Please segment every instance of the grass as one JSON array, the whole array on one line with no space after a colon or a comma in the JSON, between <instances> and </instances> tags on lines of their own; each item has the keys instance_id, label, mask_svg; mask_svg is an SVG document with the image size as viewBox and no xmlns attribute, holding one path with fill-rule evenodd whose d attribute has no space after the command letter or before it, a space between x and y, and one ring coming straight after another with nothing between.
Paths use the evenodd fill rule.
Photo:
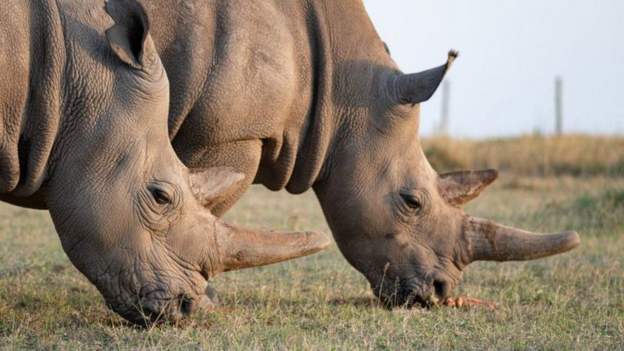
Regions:
<instances>
[{"instance_id":1,"label":"grass","mask_svg":"<svg viewBox=\"0 0 624 351\"><path fill-rule=\"evenodd\" d=\"M624 179L605 177L579 178L566 177L548 178L515 177L503 175L501 180L467 208L472 213L530 229L544 231L575 229L581 230L583 245L571 253L547 259L524 263L477 263L468 267L458 293L496 301L500 307L494 311L475 309L387 310L378 306L362 276L349 266L335 247L315 256L263 268L222 274L213 283L220 295L222 309L177 326L167 325L145 330L129 326L105 307L97 291L71 265L62 250L47 213L0 204L0 349L189 349L554 349L622 349L624 343ZM232 221L249 226L328 230L312 193L297 196L270 192L262 188L253 188L226 217Z\"/></svg>"}]
</instances>

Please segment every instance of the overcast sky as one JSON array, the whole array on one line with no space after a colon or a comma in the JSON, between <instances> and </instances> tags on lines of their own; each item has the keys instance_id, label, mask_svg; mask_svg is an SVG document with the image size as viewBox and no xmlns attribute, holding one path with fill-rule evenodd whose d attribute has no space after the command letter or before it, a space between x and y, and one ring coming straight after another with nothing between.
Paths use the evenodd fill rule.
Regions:
<instances>
[{"instance_id":1,"label":"overcast sky","mask_svg":"<svg viewBox=\"0 0 624 351\"><path fill-rule=\"evenodd\" d=\"M448 77L451 83L450 134L454 136L473 137L515 135L539 130L550 134L554 128L554 79L556 75L562 76L564 84L564 131L603 134L624 134L624 0L365 0L366 7L381 37L389 46L393 57L404 72L414 72L443 63L449 48L460 50L460 56ZM440 116L440 93L423 105L422 132L429 135Z\"/></svg>"}]
</instances>

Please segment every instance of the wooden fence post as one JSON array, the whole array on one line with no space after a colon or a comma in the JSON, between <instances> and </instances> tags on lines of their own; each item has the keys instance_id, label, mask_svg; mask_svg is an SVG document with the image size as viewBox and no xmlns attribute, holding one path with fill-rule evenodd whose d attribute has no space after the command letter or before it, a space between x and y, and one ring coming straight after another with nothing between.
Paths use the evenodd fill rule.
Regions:
<instances>
[{"instance_id":1,"label":"wooden fence post","mask_svg":"<svg viewBox=\"0 0 624 351\"><path fill-rule=\"evenodd\" d=\"M563 90L563 83L561 77L557 76L555 79L555 134L560 137L563 133L563 96L562 98Z\"/></svg>"}]
</instances>

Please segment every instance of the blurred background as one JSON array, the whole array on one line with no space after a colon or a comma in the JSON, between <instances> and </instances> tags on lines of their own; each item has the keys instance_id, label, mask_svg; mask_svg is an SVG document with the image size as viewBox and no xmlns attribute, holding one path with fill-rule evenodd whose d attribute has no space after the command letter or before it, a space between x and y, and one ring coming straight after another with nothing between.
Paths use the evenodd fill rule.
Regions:
<instances>
[{"instance_id":1,"label":"blurred background","mask_svg":"<svg viewBox=\"0 0 624 351\"><path fill-rule=\"evenodd\" d=\"M563 133L624 134L624 2L619 0L537 0L509 1L485 0L472 1L452 0L422 0L414 1L392 0L364 0L365 5L381 37L388 45L394 59L404 72L414 72L440 64L445 60L447 52L451 47L460 51L460 58L449 74L448 122L446 126L439 125L442 112L442 90L423 106L422 131L423 135L433 135L440 127L453 137L472 137L512 136L536 132L548 134L555 132L555 79L560 76L562 84Z\"/></svg>"},{"instance_id":2,"label":"blurred background","mask_svg":"<svg viewBox=\"0 0 624 351\"><path fill-rule=\"evenodd\" d=\"M469 1L451 0L388 1L364 0L366 7L382 39L388 44L393 58L404 72L417 72L443 63L450 48L460 50L460 56L443 85L431 100L422 105L421 135L425 137L424 145L431 162L439 170L492 167L520 175L624 175L624 34L624 2L615 0L549 0L500 1L490 0Z\"/></svg>"}]
</instances>

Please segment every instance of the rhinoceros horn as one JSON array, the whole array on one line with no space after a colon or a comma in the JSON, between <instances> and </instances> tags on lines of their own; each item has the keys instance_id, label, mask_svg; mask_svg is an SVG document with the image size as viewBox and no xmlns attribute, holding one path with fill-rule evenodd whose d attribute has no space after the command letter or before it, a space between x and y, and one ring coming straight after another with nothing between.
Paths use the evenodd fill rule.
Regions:
<instances>
[{"instance_id":1,"label":"rhinoceros horn","mask_svg":"<svg viewBox=\"0 0 624 351\"><path fill-rule=\"evenodd\" d=\"M576 232L570 231L552 234L538 234L498 224L489 220L473 217L468 217L464 223L464 234L468 243L468 261L508 261L531 260L566 252L575 248L580 245L580 238Z\"/></svg>"},{"instance_id":2,"label":"rhinoceros horn","mask_svg":"<svg viewBox=\"0 0 624 351\"><path fill-rule=\"evenodd\" d=\"M322 250L330 244L330 240L324 234L313 232L278 232L242 229L219 221L217 228L217 238L221 259L222 270L227 271L270 264L312 254Z\"/></svg>"},{"instance_id":3,"label":"rhinoceros horn","mask_svg":"<svg viewBox=\"0 0 624 351\"><path fill-rule=\"evenodd\" d=\"M444 65L417 73L400 75L394 80L395 87L394 87L399 104L417 104L428 100L435 92L454 61L458 56L458 52L454 51L449 51L447 61Z\"/></svg>"},{"instance_id":4,"label":"rhinoceros horn","mask_svg":"<svg viewBox=\"0 0 624 351\"><path fill-rule=\"evenodd\" d=\"M323 234L314 232L280 232L245 229L217 221L215 227L215 237L220 263L220 270L227 271L265 265L308 255L322 250L332 243L329 238ZM216 202L232 194L236 189L237 184L245 178L244 174L240 173L229 167L214 167L201 171L193 172L190 176L191 189L196 197L204 206L209 208Z\"/></svg>"}]
</instances>

